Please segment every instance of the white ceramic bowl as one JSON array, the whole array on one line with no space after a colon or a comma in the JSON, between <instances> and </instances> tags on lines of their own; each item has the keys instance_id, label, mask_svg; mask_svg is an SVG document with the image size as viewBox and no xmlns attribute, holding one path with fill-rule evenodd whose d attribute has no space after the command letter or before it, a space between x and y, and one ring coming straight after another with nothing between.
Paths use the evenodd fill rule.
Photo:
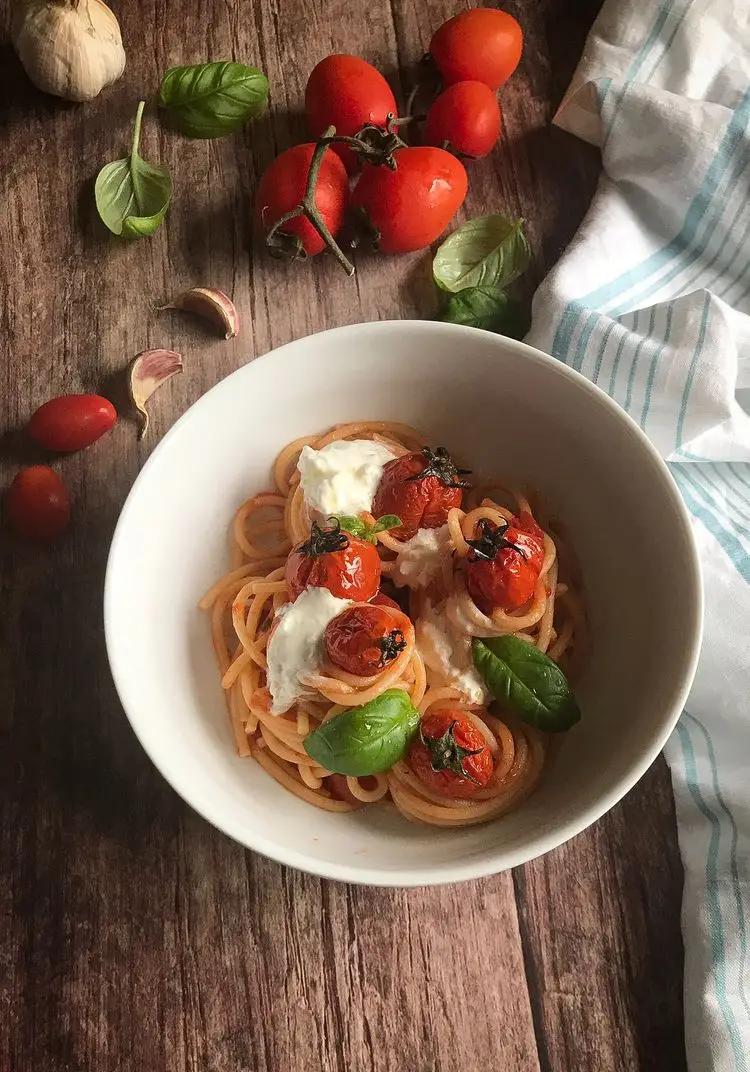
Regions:
<instances>
[{"instance_id":1,"label":"white ceramic bowl","mask_svg":"<svg viewBox=\"0 0 750 1072\"><path fill-rule=\"evenodd\" d=\"M245 845L283 863L334 879L385 885L436 884L491 874L534 858L584 829L622 798L657 756L682 709L699 651L702 611L700 575L686 511L667 469L633 421L593 384L555 360L525 345L479 330L428 322L404 321L355 325L301 339L246 365L207 393L178 421L143 468L123 509L112 543L106 578L105 629L111 667L122 704L145 750L176 791L211 823ZM343 421L364 418L410 422L487 474L506 474L539 487L567 525L583 567L593 640L591 664L577 691L584 718L564 739L538 790L518 811L486 825L451 831L410 824L391 809L369 809L343 816L314 809L283 790L250 759L236 758L205 617L195 606L203 591L228 568L227 529L235 507L249 494L269 486L269 467L280 448L292 439Z\"/></svg>"}]
</instances>

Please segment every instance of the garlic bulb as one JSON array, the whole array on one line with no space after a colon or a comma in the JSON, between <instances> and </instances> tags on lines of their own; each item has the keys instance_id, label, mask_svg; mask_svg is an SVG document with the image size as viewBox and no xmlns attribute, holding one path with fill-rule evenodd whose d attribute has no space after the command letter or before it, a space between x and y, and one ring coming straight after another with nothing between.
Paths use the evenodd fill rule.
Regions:
<instances>
[{"instance_id":1,"label":"garlic bulb","mask_svg":"<svg viewBox=\"0 0 750 1072\"><path fill-rule=\"evenodd\" d=\"M74 102L92 99L105 87L120 77L126 63L118 20L102 0L22 0L13 25L13 41L21 61L32 82L43 91Z\"/></svg>"}]
</instances>

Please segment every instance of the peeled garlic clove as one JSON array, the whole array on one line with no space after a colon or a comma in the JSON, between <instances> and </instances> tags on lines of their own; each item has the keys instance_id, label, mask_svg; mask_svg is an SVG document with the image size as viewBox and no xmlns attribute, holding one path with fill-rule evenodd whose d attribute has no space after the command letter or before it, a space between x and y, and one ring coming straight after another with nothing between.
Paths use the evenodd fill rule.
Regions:
<instances>
[{"instance_id":1,"label":"peeled garlic clove","mask_svg":"<svg viewBox=\"0 0 750 1072\"><path fill-rule=\"evenodd\" d=\"M43 91L73 101L84 101L96 97L103 88L119 78L126 64L119 24L115 16L102 0L26 0L25 4L19 4L12 31L13 42L22 64L33 83Z\"/></svg>"},{"instance_id":2,"label":"peeled garlic clove","mask_svg":"<svg viewBox=\"0 0 750 1072\"><path fill-rule=\"evenodd\" d=\"M163 349L154 349L141 352L132 361L128 370L128 385L130 398L139 415L140 427L138 439L143 439L147 431L149 423L149 416L145 406L147 402L156 390L174 375L183 371L182 357L179 353Z\"/></svg>"},{"instance_id":3,"label":"peeled garlic clove","mask_svg":"<svg viewBox=\"0 0 750 1072\"><path fill-rule=\"evenodd\" d=\"M231 299L219 289L195 287L184 292L167 305L157 307L161 310L174 309L187 311L202 317L215 325L224 332L224 338L228 340L236 336L239 331L239 318L235 307Z\"/></svg>"}]
</instances>

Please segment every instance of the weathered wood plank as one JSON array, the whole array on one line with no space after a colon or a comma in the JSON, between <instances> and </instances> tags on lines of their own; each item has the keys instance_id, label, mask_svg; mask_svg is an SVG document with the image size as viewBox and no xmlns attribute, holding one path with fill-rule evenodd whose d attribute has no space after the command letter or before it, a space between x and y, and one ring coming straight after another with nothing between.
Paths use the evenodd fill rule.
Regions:
<instances>
[{"instance_id":1,"label":"weathered wood plank","mask_svg":"<svg viewBox=\"0 0 750 1072\"><path fill-rule=\"evenodd\" d=\"M33 91L7 47L0 68L3 138L0 142L0 325L2 329L2 482L33 455L16 433L34 407L55 393L108 386L135 351L160 344L184 352L187 370L152 400L154 438L140 446L126 420L93 449L60 462L77 504L70 537L51 553L35 551L0 533L0 709L2 781L0 927L0 1069L117 1072L160 1069L229 1072L321 1067L342 1072L410 1068L423 1072L595 1068L585 1055L608 1059L622 1041L630 1068L650 1047L667 1056L682 1044L678 1004L662 996L680 972L673 816L662 776L651 810L648 839L614 816L567 848L513 876L509 875L443 890L388 891L341 887L286 870L240 849L191 813L151 768L124 719L107 672L99 606L107 547L122 500L150 449L179 413L225 374L266 349L315 330L359 320L434 315L428 256L361 259L356 283L327 260L290 270L260 254L253 243L250 202L259 175L274 153L304 136L301 106L305 77L315 61L334 49L358 52L382 66L399 89L441 19L456 9L448 0L378 0L356 7L340 1L135 0L117 5L130 62L119 86L85 108L60 104ZM502 209L526 217L537 258L521 289L526 298L579 223L597 176L596 154L548 126L598 3L513 5L527 30L526 56L517 76L503 93L506 148L474 169L466 214ZM91 184L100 165L122 152L138 97L152 95L167 65L232 55L263 67L273 91L270 116L239 136L210 143L191 143L147 121L143 154L168 165L175 176L176 199L167 224L153 239L124 247L112 242L97 222ZM244 329L238 339L222 343L189 319L151 312L154 302L197 282L233 291ZM607 935L587 960L603 981L609 957L614 966L594 1015L565 1015L590 1004L590 984L576 972L588 934L598 927ZM560 902L569 884L568 867L591 870L572 907L583 919L573 943L559 943ZM647 954L634 958L632 942L663 933L668 952L653 990ZM622 873L625 864L654 884L647 918L637 887ZM648 803L652 780L622 807L637 817ZM658 1024L647 1005L654 993L662 995ZM670 845L663 869L653 841ZM2 27L8 27L9 2L2 0Z\"/></svg>"}]
</instances>

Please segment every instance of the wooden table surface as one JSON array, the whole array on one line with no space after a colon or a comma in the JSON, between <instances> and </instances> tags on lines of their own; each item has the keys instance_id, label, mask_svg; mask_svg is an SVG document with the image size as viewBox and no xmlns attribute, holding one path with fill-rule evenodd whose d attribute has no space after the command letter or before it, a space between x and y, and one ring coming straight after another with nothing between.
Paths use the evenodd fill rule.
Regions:
<instances>
[{"instance_id":1,"label":"wooden table surface","mask_svg":"<svg viewBox=\"0 0 750 1072\"><path fill-rule=\"evenodd\" d=\"M9 1L2 0L0 80L0 325L2 329L2 483L37 456L17 433L37 405L60 392L117 391L117 375L138 350L161 345L184 353L187 371L153 398L151 436L141 445L129 420L89 450L57 462L76 500L72 529L55 551L38 551L1 534L0 705L3 807L0 831L0 1072L278 1072L394 1070L416 1072L618 1072L684 1069L679 918L681 877L669 776L661 758L622 803L584 834L532 864L490 879L441 889L385 890L345 887L286 869L240 848L201 820L173 793L142 753L115 696L106 661L100 601L108 546L121 503L150 450L177 417L216 381L254 356L307 333L349 322L435 315L427 255L362 259L357 280L348 280L331 260L288 268L251 247L248 205L259 174L275 153L305 135L300 102L311 65L331 51L353 51L380 65L400 92L436 25L463 5L459 0L129 0L116 3L129 60L123 80L89 105L66 105L33 90L8 45ZM521 288L526 299L560 254L586 210L600 170L597 153L549 125L598 7L597 0L518 0L509 6L526 28L525 59L502 95L505 129L503 148L473 168L466 214L500 210L526 217L535 257ZM271 79L272 107L268 118L234 138L192 143L146 120L143 155L171 167L177 192L167 223L152 239L121 246L104 231L93 208L92 180L103 163L123 154L138 97L152 95L168 65L230 57L259 65ZM243 322L240 338L224 343L187 318L151 312L151 305L193 284L215 285L233 293Z\"/></svg>"}]
</instances>

